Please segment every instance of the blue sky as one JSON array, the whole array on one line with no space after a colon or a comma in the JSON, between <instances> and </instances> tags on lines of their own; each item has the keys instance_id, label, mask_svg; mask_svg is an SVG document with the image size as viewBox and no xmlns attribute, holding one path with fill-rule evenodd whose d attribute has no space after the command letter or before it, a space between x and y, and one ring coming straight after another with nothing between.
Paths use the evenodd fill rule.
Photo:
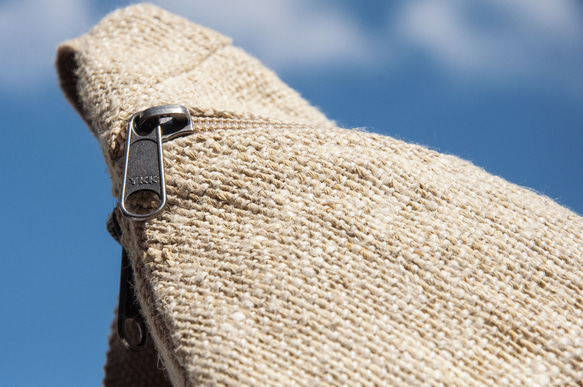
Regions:
<instances>
[{"instance_id":1,"label":"blue sky","mask_svg":"<svg viewBox=\"0 0 583 387\"><path fill-rule=\"evenodd\" d=\"M424 0L406 1L222 0L212 1L172 0L153 3L235 38L233 42L251 52L342 127L364 128L465 158L511 182L532 188L583 215L583 5L577 0ZM0 380L2 385L55 386L100 384L109 329L118 291L120 249L105 231L105 219L117 201L111 197L109 179L97 142L60 94L53 65L57 43L85 32L109 12L126 2L86 0L0 0L0 108L4 138L0 145L3 188L0 193L4 218L1 228L2 255L0 332L4 350L0 354Z\"/></svg>"}]
</instances>

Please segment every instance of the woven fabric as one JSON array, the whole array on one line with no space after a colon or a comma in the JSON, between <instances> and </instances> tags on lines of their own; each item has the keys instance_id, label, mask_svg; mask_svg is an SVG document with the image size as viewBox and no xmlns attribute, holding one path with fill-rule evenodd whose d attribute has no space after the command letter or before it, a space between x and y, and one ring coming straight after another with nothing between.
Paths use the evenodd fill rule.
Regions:
<instances>
[{"instance_id":1,"label":"woven fabric","mask_svg":"<svg viewBox=\"0 0 583 387\"><path fill-rule=\"evenodd\" d=\"M583 218L547 198L497 178L463 160L380 135L338 128L242 50L232 47L227 38L150 5L138 5L112 13L87 34L60 46L57 64L63 89L99 140L112 176L113 195L119 195L127 122L133 113L157 105L180 103L190 108L196 133L164 143L168 204L161 216L143 223L121 220L124 244L135 268L139 299L151 334L173 386L468 385L577 385L583 378Z\"/></svg>"}]
</instances>

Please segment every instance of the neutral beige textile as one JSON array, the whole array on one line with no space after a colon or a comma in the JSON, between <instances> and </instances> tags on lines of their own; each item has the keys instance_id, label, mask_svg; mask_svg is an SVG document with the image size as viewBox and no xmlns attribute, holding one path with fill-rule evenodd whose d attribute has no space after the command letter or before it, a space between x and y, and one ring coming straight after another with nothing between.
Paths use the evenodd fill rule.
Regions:
<instances>
[{"instance_id":1,"label":"neutral beige textile","mask_svg":"<svg viewBox=\"0 0 583 387\"><path fill-rule=\"evenodd\" d=\"M147 323L170 381L176 386L467 385L578 385L583 378L583 219L549 199L495 177L461 159L379 135L337 128L268 70L221 35L149 5L136 5L109 15L86 35L60 45L57 63L63 90L99 140L112 177L114 196L119 195L127 122L133 113L155 105L180 103L189 107L197 133L164 143L168 204L161 216L144 223L122 222L124 244L135 267L140 300ZM131 366L123 377L128 386L137 371ZM108 368L119 359L111 349Z\"/></svg>"}]
</instances>

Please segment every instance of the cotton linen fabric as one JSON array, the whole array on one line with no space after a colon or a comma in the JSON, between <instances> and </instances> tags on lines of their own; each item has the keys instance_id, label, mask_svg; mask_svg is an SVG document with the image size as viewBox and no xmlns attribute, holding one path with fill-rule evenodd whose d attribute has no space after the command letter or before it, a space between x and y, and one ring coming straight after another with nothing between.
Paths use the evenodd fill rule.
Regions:
<instances>
[{"instance_id":1,"label":"cotton linen fabric","mask_svg":"<svg viewBox=\"0 0 583 387\"><path fill-rule=\"evenodd\" d=\"M157 105L182 104L190 110L196 133L163 143L168 199L162 215L145 222L132 222L120 216L124 245L135 269L139 300L154 345L142 354L127 355L112 336L104 384L109 385L144 385L143 374L152 384L182 386L247 386L532 385L579 385L583 377L583 218L549 199L490 174L466 161L377 134L339 128L253 58L231 44L228 38L151 5L136 5L110 14L88 33L58 47L57 67L63 91L99 140L112 180L112 194L119 197L128 120L134 113Z\"/></svg>"}]
</instances>

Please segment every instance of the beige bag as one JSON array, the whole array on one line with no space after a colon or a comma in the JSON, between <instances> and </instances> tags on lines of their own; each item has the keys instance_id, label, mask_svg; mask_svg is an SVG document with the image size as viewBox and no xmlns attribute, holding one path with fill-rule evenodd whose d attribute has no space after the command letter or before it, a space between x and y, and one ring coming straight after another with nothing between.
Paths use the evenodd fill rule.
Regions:
<instances>
[{"instance_id":1,"label":"beige bag","mask_svg":"<svg viewBox=\"0 0 583 387\"><path fill-rule=\"evenodd\" d=\"M134 114L159 105L179 104L187 108L194 132L166 140L162 146L167 201L161 212L147 220L135 220L117 210L122 242L131 259L140 307L153 342L144 352L128 352L111 336L105 385L246 386L509 385L578 385L583 378L583 219L547 198L507 182L457 158L375 134L338 128L253 58L231 44L226 37L149 5L138 5L112 13L88 33L59 47L57 64L63 90L98 139L111 175L114 196L120 197L123 185L157 183L155 175L123 178L128 124ZM143 112L136 127L149 121ZM156 121L162 128L169 119Z\"/></svg>"}]
</instances>

